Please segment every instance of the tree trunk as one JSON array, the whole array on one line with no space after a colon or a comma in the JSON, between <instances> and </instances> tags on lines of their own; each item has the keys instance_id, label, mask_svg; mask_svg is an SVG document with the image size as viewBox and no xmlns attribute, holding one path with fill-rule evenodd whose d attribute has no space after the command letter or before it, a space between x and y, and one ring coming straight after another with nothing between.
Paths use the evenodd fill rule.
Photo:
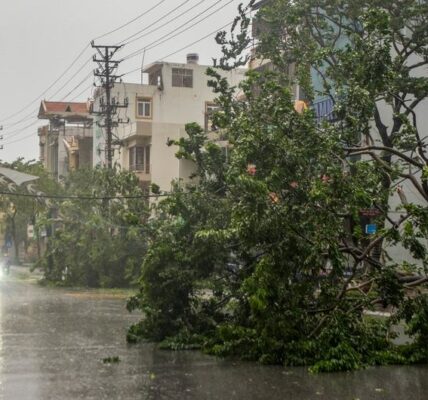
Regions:
<instances>
[{"instance_id":1,"label":"tree trunk","mask_svg":"<svg viewBox=\"0 0 428 400\"><path fill-rule=\"evenodd\" d=\"M15 255L14 260L16 264L19 264L19 241L17 240L16 229L15 219L17 211L15 209L11 218L11 231L14 249Z\"/></svg>"}]
</instances>

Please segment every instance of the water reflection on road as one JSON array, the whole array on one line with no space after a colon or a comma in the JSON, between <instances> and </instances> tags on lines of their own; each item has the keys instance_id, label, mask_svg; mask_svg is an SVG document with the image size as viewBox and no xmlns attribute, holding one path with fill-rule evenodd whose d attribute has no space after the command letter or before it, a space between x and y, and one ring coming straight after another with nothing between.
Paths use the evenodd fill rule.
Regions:
<instances>
[{"instance_id":1,"label":"water reflection on road","mask_svg":"<svg viewBox=\"0 0 428 400\"><path fill-rule=\"evenodd\" d=\"M18 271L15 267L10 277L0 282L0 399L10 400L65 399L136 399L155 400L159 399L212 400L254 400L359 399L363 400L380 399L398 400L409 399L416 400L428 398L428 366L375 368L353 373L341 374L309 375L304 368L287 369L279 367L266 367L251 363L237 363L208 357L196 352L169 352L156 350L153 345L128 346L124 339L127 326L139 317L126 313L124 299L91 293L78 293L65 290L43 288L31 283L16 279ZM122 361L117 364L104 364L101 359L118 355Z\"/></svg>"}]
</instances>

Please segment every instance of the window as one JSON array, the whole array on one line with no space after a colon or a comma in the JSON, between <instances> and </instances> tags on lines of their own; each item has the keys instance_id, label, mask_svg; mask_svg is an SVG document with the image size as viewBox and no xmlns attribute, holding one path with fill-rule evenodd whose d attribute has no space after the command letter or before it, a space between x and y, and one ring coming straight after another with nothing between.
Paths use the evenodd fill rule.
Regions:
<instances>
[{"instance_id":1,"label":"window","mask_svg":"<svg viewBox=\"0 0 428 400\"><path fill-rule=\"evenodd\" d=\"M172 86L175 87L185 87L192 88L193 86L193 70L191 69L179 68L172 68Z\"/></svg>"},{"instance_id":2,"label":"window","mask_svg":"<svg viewBox=\"0 0 428 400\"><path fill-rule=\"evenodd\" d=\"M210 102L206 102L205 109L205 130L208 131L216 131L218 128L214 125L213 118L214 113L219 110L219 106L214 103Z\"/></svg>"},{"instance_id":3,"label":"window","mask_svg":"<svg viewBox=\"0 0 428 400\"><path fill-rule=\"evenodd\" d=\"M129 148L129 169L133 171L140 171L144 172L149 175L150 171L150 155L151 145L147 145L145 146L134 146Z\"/></svg>"},{"instance_id":4,"label":"window","mask_svg":"<svg viewBox=\"0 0 428 400\"><path fill-rule=\"evenodd\" d=\"M130 148L129 149L129 169L133 171L140 171L144 170L144 147L142 146L134 146Z\"/></svg>"},{"instance_id":5,"label":"window","mask_svg":"<svg viewBox=\"0 0 428 400\"><path fill-rule=\"evenodd\" d=\"M137 101L137 117L140 118L151 118L152 116L152 99L148 98L138 98Z\"/></svg>"},{"instance_id":6,"label":"window","mask_svg":"<svg viewBox=\"0 0 428 400\"><path fill-rule=\"evenodd\" d=\"M145 148L145 170L146 174L149 174L150 172L150 155L151 145L147 145Z\"/></svg>"}]
</instances>

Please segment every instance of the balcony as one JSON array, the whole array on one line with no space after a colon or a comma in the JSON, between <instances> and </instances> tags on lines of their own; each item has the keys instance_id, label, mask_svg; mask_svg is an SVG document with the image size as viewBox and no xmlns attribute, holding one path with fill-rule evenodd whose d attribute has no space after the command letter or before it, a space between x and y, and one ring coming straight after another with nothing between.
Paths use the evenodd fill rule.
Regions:
<instances>
[{"instance_id":1,"label":"balcony","mask_svg":"<svg viewBox=\"0 0 428 400\"><path fill-rule=\"evenodd\" d=\"M133 172L135 173L135 174L138 178L140 182L151 182L151 174L144 171L139 171L137 170Z\"/></svg>"},{"instance_id":2,"label":"balcony","mask_svg":"<svg viewBox=\"0 0 428 400\"><path fill-rule=\"evenodd\" d=\"M316 117L318 123L322 123L324 121L333 122L337 119L334 113L334 104L332 99L330 98L326 98L321 100L315 101L312 105L312 107L315 113Z\"/></svg>"},{"instance_id":3,"label":"balcony","mask_svg":"<svg viewBox=\"0 0 428 400\"><path fill-rule=\"evenodd\" d=\"M148 167L145 169L144 165L138 164L134 165L129 165L129 170L134 172L134 173L138 178L140 182L150 182L151 178L150 167Z\"/></svg>"}]
</instances>

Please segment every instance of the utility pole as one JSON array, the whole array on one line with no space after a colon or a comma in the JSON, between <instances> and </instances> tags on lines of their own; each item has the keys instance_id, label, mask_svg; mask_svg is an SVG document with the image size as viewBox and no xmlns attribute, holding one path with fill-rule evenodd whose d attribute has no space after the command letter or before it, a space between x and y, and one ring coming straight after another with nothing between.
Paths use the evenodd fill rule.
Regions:
<instances>
[{"instance_id":1,"label":"utility pole","mask_svg":"<svg viewBox=\"0 0 428 400\"><path fill-rule=\"evenodd\" d=\"M112 169L113 147L113 128L118 126L119 123L127 123L127 121L117 120L112 117L117 113L117 108L124 108L128 107L128 99L124 99L122 104L117 101L111 95L111 91L115 84L120 80L121 76L115 74L121 61L112 59L114 55L122 46L107 46L95 45L93 41L91 42L92 48L96 49L100 57L99 59L94 54L93 61L97 63L98 67L94 72L95 76L100 78L101 82L101 86L104 90L106 99L100 98L100 110L92 113L103 116L102 121L97 122L98 126L106 129L106 151L107 167ZM120 143L119 139L117 138L117 143Z\"/></svg>"}]
</instances>

